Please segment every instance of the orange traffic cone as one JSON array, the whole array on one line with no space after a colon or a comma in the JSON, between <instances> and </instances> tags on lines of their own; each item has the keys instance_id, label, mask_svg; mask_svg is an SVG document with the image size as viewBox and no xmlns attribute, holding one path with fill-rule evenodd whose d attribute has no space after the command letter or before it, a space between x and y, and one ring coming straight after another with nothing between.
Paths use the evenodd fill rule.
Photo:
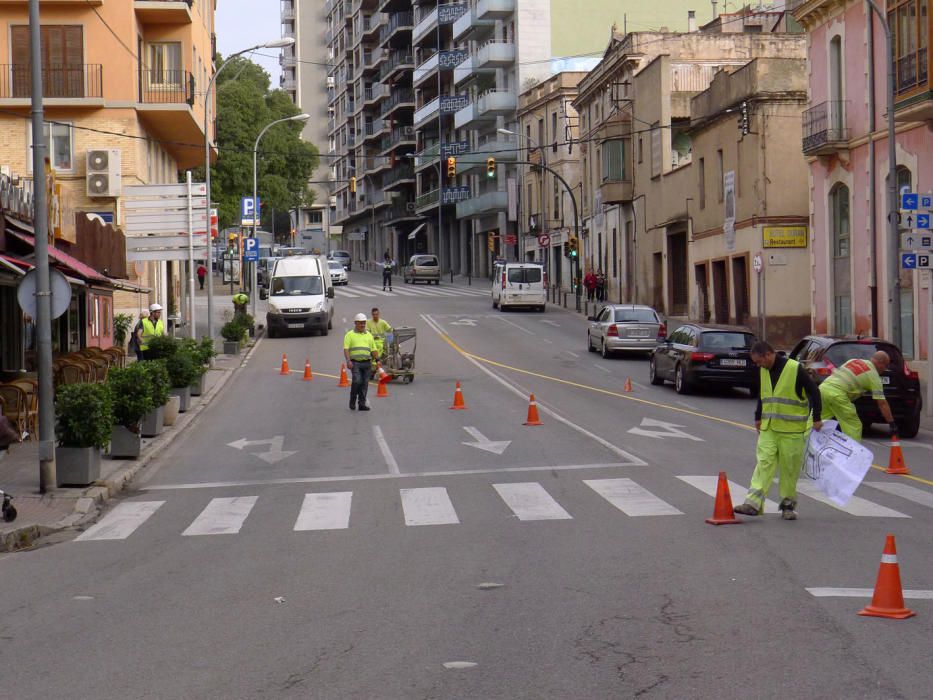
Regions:
<instances>
[{"instance_id":1,"label":"orange traffic cone","mask_svg":"<svg viewBox=\"0 0 933 700\"><path fill-rule=\"evenodd\" d=\"M892 438L889 460L889 466L884 472L890 474L901 475L910 474L909 470L906 466L898 436L894 435Z\"/></svg>"},{"instance_id":2,"label":"orange traffic cone","mask_svg":"<svg viewBox=\"0 0 933 700\"><path fill-rule=\"evenodd\" d=\"M350 383L348 380L346 370L346 364L342 363L341 365L339 382L337 386L341 388L350 387Z\"/></svg>"},{"instance_id":3,"label":"orange traffic cone","mask_svg":"<svg viewBox=\"0 0 933 700\"><path fill-rule=\"evenodd\" d=\"M281 367L280 371L280 375L289 375L289 368L287 358L285 353L283 353Z\"/></svg>"},{"instance_id":4,"label":"orange traffic cone","mask_svg":"<svg viewBox=\"0 0 933 700\"><path fill-rule=\"evenodd\" d=\"M461 388L461 384L458 380L456 383L455 392L453 402L449 409L458 410L462 410L467 408L464 401L462 394Z\"/></svg>"},{"instance_id":5,"label":"orange traffic cone","mask_svg":"<svg viewBox=\"0 0 933 700\"><path fill-rule=\"evenodd\" d=\"M527 426L539 426L544 424L540 420L534 394L532 393L529 399L529 404L526 422L523 424Z\"/></svg>"},{"instance_id":6,"label":"orange traffic cone","mask_svg":"<svg viewBox=\"0 0 933 700\"><path fill-rule=\"evenodd\" d=\"M719 474L714 507L714 513L712 518L708 518L705 522L715 525L728 524L736 524L742 522L734 516L733 506L727 478L725 472L721 471Z\"/></svg>"},{"instance_id":7,"label":"orange traffic cone","mask_svg":"<svg viewBox=\"0 0 933 700\"><path fill-rule=\"evenodd\" d=\"M630 378L627 378L623 389L624 392L632 392L633 390L632 382Z\"/></svg>"},{"instance_id":8,"label":"orange traffic cone","mask_svg":"<svg viewBox=\"0 0 933 700\"><path fill-rule=\"evenodd\" d=\"M378 382L377 397L380 398L389 397L387 386L388 382L391 381L391 376L386 373L381 367L378 377Z\"/></svg>"},{"instance_id":9,"label":"orange traffic cone","mask_svg":"<svg viewBox=\"0 0 933 700\"><path fill-rule=\"evenodd\" d=\"M310 358L306 358L306 363L304 369L303 381L313 381L313 376L310 362Z\"/></svg>"},{"instance_id":10,"label":"orange traffic cone","mask_svg":"<svg viewBox=\"0 0 933 700\"><path fill-rule=\"evenodd\" d=\"M862 609L858 614L864 616L872 616L893 619L904 619L915 615L916 613L904 607L904 601L899 572L894 535L888 533L882 556L871 604Z\"/></svg>"}]
</instances>

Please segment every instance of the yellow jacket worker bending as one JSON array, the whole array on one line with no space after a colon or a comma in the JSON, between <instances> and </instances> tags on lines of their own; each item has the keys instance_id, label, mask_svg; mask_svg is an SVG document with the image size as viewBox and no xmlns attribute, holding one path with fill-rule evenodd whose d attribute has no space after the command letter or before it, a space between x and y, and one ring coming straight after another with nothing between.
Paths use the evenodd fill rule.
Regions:
<instances>
[{"instance_id":1,"label":"yellow jacket worker bending","mask_svg":"<svg viewBox=\"0 0 933 700\"><path fill-rule=\"evenodd\" d=\"M378 356L375 341L371 333L366 330L366 316L360 312L354 319L354 328L346 333L343 346L344 357L352 372L352 377L349 408L355 411L358 402L359 410L365 411L371 410L366 402L369 379L372 374L372 362L378 360Z\"/></svg>"},{"instance_id":2,"label":"yellow jacket worker bending","mask_svg":"<svg viewBox=\"0 0 933 700\"><path fill-rule=\"evenodd\" d=\"M870 393L872 398L877 402L881 414L888 423L892 435L896 434L898 429L885 396L880 373L885 371L890 363L890 357L884 351L878 351L868 360L855 358L847 361L840 367L835 369L830 377L819 386L822 401L824 418L836 418L842 431L857 441L861 441L862 433L862 422L858 416L853 402L864 393Z\"/></svg>"},{"instance_id":3,"label":"yellow jacket worker bending","mask_svg":"<svg viewBox=\"0 0 933 700\"><path fill-rule=\"evenodd\" d=\"M393 329L385 320L380 318L380 312L378 308L371 309L372 318L366 322L366 330L371 333L375 341L379 358L383 357L386 337Z\"/></svg>"}]
</instances>

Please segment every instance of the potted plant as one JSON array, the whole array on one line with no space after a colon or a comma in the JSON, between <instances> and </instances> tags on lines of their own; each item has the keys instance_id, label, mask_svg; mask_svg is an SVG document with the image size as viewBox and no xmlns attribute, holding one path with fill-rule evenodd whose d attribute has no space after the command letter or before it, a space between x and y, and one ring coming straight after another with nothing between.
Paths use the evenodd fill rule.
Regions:
<instances>
[{"instance_id":1,"label":"potted plant","mask_svg":"<svg viewBox=\"0 0 933 700\"><path fill-rule=\"evenodd\" d=\"M147 360L164 360L170 358L176 353L180 343L172 336L161 335L149 339L146 354Z\"/></svg>"},{"instance_id":2,"label":"potted plant","mask_svg":"<svg viewBox=\"0 0 933 700\"><path fill-rule=\"evenodd\" d=\"M154 360L141 363L147 375L150 394L153 408L143 418L141 429L142 437L153 437L163 432L165 413L164 408L169 399L170 380L164 362L159 360Z\"/></svg>"},{"instance_id":3,"label":"potted plant","mask_svg":"<svg viewBox=\"0 0 933 700\"><path fill-rule=\"evenodd\" d=\"M128 332L132 325L133 318L130 314L121 313L114 316L113 321L114 346L118 347L122 347L126 344Z\"/></svg>"},{"instance_id":4,"label":"potted plant","mask_svg":"<svg viewBox=\"0 0 933 700\"><path fill-rule=\"evenodd\" d=\"M138 458L141 450L141 424L143 417L153 409L152 391L149 385L149 376L144 363L133 363L125 368L114 368L109 372L107 382L110 388L113 406L114 423L111 434L110 451L111 458Z\"/></svg>"},{"instance_id":5,"label":"potted plant","mask_svg":"<svg viewBox=\"0 0 933 700\"><path fill-rule=\"evenodd\" d=\"M191 353L179 348L173 355L164 360L169 376L171 385L170 396L178 396L180 403L180 412L186 412L190 405L190 385L197 377L200 367Z\"/></svg>"},{"instance_id":6,"label":"potted plant","mask_svg":"<svg viewBox=\"0 0 933 700\"><path fill-rule=\"evenodd\" d=\"M207 338L203 338L200 344L192 339L187 339L181 342L180 349L181 350L189 353L194 361L197 372L196 378L189 387L191 396L201 396L204 392L204 380L209 364L216 353L213 348L213 343Z\"/></svg>"},{"instance_id":7,"label":"potted plant","mask_svg":"<svg viewBox=\"0 0 933 700\"><path fill-rule=\"evenodd\" d=\"M110 389L106 384L83 384L63 385L58 390L55 404L56 414L56 429L59 445L56 455L56 465L57 485L88 485L100 478L101 451L110 440L113 421L113 411Z\"/></svg>"},{"instance_id":8,"label":"potted plant","mask_svg":"<svg viewBox=\"0 0 933 700\"><path fill-rule=\"evenodd\" d=\"M238 355L240 351L240 344L243 339L245 330L237 318L225 323L221 330L221 335L224 339L224 353L228 355Z\"/></svg>"}]
</instances>

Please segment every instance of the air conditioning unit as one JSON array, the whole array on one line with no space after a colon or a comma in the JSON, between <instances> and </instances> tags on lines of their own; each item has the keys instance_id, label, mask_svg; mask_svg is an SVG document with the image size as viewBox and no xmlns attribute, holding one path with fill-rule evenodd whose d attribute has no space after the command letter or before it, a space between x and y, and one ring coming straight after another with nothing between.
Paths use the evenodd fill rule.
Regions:
<instances>
[{"instance_id":1,"label":"air conditioning unit","mask_svg":"<svg viewBox=\"0 0 933 700\"><path fill-rule=\"evenodd\" d=\"M403 133L408 136L415 135L416 131L414 126L404 126L403 129Z\"/></svg>"},{"instance_id":2,"label":"air conditioning unit","mask_svg":"<svg viewBox=\"0 0 933 700\"><path fill-rule=\"evenodd\" d=\"M121 193L121 149L92 149L87 151L86 158L86 186L87 196L91 198L112 197L119 197Z\"/></svg>"},{"instance_id":3,"label":"air conditioning unit","mask_svg":"<svg viewBox=\"0 0 933 700\"><path fill-rule=\"evenodd\" d=\"M414 202L407 202L405 206L407 211L412 212L416 211L416 203Z\"/></svg>"},{"instance_id":4,"label":"air conditioning unit","mask_svg":"<svg viewBox=\"0 0 933 700\"><path fill-rule=\"evenodd\" d=\"M329 88L334 88L335 86L335 78L332 76L328 76L326 79L326 86Z\"/></svg>"},{"instance_id":5,"label":"air conditioning unit","mask_svg":"<svg viewBox=\"0 0 933 700\"><path fill-rule=\"evenodd\" d=\"M335 208L337 204L337 200L336 196L332 195L329 199L329 205L331 208Z\"/></svg>"}]
</instances>

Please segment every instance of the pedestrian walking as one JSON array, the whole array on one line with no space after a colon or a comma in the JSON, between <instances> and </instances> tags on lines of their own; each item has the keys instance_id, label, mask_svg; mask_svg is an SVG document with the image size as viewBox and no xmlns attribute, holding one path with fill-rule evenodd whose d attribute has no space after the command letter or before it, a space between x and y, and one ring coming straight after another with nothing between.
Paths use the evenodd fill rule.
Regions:
<instances>
[{"instance_id":1,"label":"pedestrian walking","mask_svg":"<svg viewBox=\"0 0 933 700\"><path fill-rule=\"evenodd\" d=\"M149 315L148 309L142 309L140 312L140 317L133 329L131 335L128 345L128 350L135 354L137 361L141 361L144 359L142 347L143 327L143 319L147 319Z\"/></svg>"},{"instance_id":2,"label":"pedestrian walking","mask_svg":"<svg viewBox=\"0 0 933 700\"><path fill-rule=\"evenodd\" d=\"M141 318L142 332L140 339L140 347L142 354L142 359L146 360L150 359L147 354L149 343L153 337L165 335L165 328L164 323L161 317L163 308L159 303L154 303L150 305L148 317Z\"/></svg>"},{"instance_id":3,"label":"pedestrian walking","mask_svg":"<svg viewBox=\"0 0 933 700\"><path fill-rule=\"evenodd\" d=\"M834 369L832 375L823 382L819 387L823 408L823 419L836 418L843 433L857 441L861 441L863 428L861 420L858 416L854 403L862 394L869 393L876 402L883 418L887 421L891 435L898 434L898 427L885 397L881 374L886 371L890 363L890 357L885 351L878 351L868 360L857 358L848 360L840 367Z\"/></svg>"},{"instance_id":4,"label":"pedestrian walking","mask_svg":"<svg viewBox=\"0 0 933 700\"><path fill-rule=\"evenodd\" d=\"M201 290L205 289L204 288L204 284L205 278L207 274L207 270L203 263L198 265L196 272Z\"/></svg>"},{"instance_id":5,"label":"pedestrian walking","mask_svg":"<svg viewBox=\"0 0 933 700\"><path fill-rule=\"evenodd\" d=\"M595 301L596 281L596 276L590 268L585 275L583 281L583 285L586 291L587 299L589 301Z\"/></svg>"},{"instance_id":6,"label":"pedestrian walking","mask_svg":"<svg viewBox=\"0 0 933 700\"><path fill-rule=\"evenodd\" d=\"M596 299L600 302L604 302L606 297L606 277L601 268L600 268L596 275Z\"/></svg>"},{"instance_id":7,"label":"pedestrian walking","mask_svg":"<svg viewBox=\"0 0 933 700\"><path fill-rule=\"evenodd\" d=\"M734 508L734 513L755 516L761 513L776 470L779 474L780 509L784 520L796 520L797 482L802 465L807 437L808 422L812 417L812 427L818 430L822 429L822 412L820 392L803 366L782 354L778 356L772 347L764 341L757 341L750 350L752 360L759 368L759 397L755 414L755 424L758 435L756 454L757 462L744 503Z\"/></svg>"},{"instance_id":8,"label":"pedestrian walking","mask_svg":"<svg viewBox=\"0 0 933 700\"><path fill-rule=\"evenodd\" d=\"M388 286L388 291L392 291L392 271L395 265L395 263L388 251L386 251L382 264L382 283L383 291L386 291L386 287Z\"/></svg>"},{"instance_id":9,"label":"pedestrian walking","mask_svg":"<svg viewBox=\"0 0 933 700\"><path fill-rule=\"evenodd\" d=\"M346 333L343 346L343 351L346 363L351 369L352 377L349 404L350 410L370 411L367 401L368 384L372 374L373 362L379 365L375 339L366 329L367 317L362 313L358 313L354 318L354 328Z\"/></svg>"}]
</instances>

